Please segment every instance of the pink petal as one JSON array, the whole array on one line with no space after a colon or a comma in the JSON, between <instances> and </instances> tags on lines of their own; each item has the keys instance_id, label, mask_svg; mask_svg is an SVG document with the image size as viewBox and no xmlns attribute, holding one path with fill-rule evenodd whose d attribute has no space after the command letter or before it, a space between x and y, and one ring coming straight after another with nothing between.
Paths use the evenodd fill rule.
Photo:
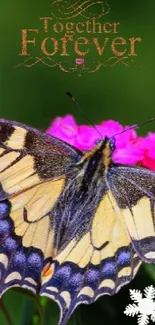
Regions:
<instances>
[{"instance_id":1,"label":"pink petal","mask_svg":"<svg viewBox=\"0 0 155 325\"><path fill-rule=\"evenodd\" d=\"M141 165L148 168L148 169L155 170L155 160L150 158L150 157L147 156L143 158L145 159L142 160L142 164Z\"/></svg>"},{"instance_id":2,"label":"pink petal","mask_svg":"<svg viewBox=\"0 0 155 325\"><path fill-rule=\"evenodd\" d=\"M95 143L99 138L99 136L96 130L92 127L84 125L80 125L78 131L79 131L77 137L76 135L75 143L76 147L77 147L82 150L90 150L95 144Z\"/></svg>"},{"instance_id":3,"label":"pink petal","mask_svg":"<svg viewBox=\"0 0 155 325\"><path fill-rule=\"evenodd\" d=\"M74 118L70 115L66 115L65 117L58 117L52 122L51 126L47 129L46 133L47 133L54 136L59 138L73 145L75 136L78 134L78 127L76 123Z\"/></svg>"},{"instance_id":4,"label":"pink petal","mask_svg":"<svg viewBox=\"0 0 155 325\"><path fill-rule=\"evenodd\" d=\"M140 148L135 148L135 147L129 144L128 144L123 148L119 148L114 151L113 158L115 162L125 164L129 164L134 165L136 164L143 159L143 155L139 149Z\"/></svg>"}]
</instances>

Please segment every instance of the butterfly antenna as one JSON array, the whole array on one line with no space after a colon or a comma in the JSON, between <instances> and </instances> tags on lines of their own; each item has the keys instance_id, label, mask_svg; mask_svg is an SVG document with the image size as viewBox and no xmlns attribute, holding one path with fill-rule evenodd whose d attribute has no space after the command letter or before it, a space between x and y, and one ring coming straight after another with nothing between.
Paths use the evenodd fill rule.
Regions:
<instances>
[{"instance_id":1,"label":"butterfly antenna","mask_svg":"<svg viewBox=\"0 0 155 325\"><path fill-rule=\"evenodd\" d=\"M82 109L78 103L70 92L66 92L66 93L74 103L76 107L82 114L85 119L97 132L101 138L102 140L103 136L102 135L96 127L87 117L84 113Z\"/></svg>"},{"instance_id":2,"label":"butterfly antenna","mask_svg":"<svg viewBox=\"0 0 155 325\"><path fill-rule=\"evenodd\" d=\"M126 129L120 132L115 134L115 135L110 138L112 138L123 133L127 131L136 129L151 122L155 121L155 117L152 118L147 121L137 124Z\"/></svg>"}]
</instances>

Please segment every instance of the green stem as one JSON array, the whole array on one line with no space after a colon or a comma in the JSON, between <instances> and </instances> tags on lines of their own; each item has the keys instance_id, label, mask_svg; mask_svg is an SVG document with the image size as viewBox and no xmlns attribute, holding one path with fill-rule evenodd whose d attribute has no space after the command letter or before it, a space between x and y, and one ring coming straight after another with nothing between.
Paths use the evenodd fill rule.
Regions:
<instances>
[{"instance_id":1,"label":"green stem","mask_svg":"<svg viewBox=\"0 0 155 325\"><path fill-rule=\"evenodd\" d=\"M35 303L37 308L36 312L34 316L38 316L39 320L38 324L33 324L36 325L43 325L44 319L43 315L44 315L43 305L42 307L40 300L38 296L36 296L35 299Z\"/></svg>"},{"instance_id":2,"label":"green stem","mask_svg":"<svg viewBox=\"0 0 155 325\"><path fill-rule=\"evenodd\" d=\"M8 325L13 325L10 315L8 312L7 308L6 307L2 298L0 300L0 308L2 311L7 321Z\"/></svg>"},{"instance_id":3,"label":"green stem","mask_svg":"<svg viewBox=\"0 0 155 325\"><path fill-rule=\"evenodd\" d=\"M29 299L26 297L24 297L23 302L23 307L22 316L21 325L30 325L34 324L32 322L33 316L35 312L35 306L34 308L33 298Z\"/></svg>"}]
</instances>

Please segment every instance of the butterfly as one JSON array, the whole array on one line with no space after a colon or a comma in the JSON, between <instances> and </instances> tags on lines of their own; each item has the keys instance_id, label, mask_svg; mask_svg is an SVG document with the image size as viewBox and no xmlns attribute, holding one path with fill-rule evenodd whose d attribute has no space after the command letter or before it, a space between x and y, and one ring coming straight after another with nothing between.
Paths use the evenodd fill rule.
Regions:
<instances>
[{"instance_id":1,"label":"butterfly","mask_svg":"<svg viewBox=\"0 0 155 325\"><path fill-rule=\"evenodd\" d=\"M60 316L59 325L66 325L70 316L77 306L82 303L88 304L93 302L100 296L105 294L112 295L118 292L121 287L131 281L137 272L142 261L149 263L155 262L155 172L136 166L123 165L114 163L112 156L115 149L114 139L105 138L97 143L92 150L84 153L59 139L22 124L1 119L0 124L0 296L11 287L20 287L29 289L35 294L48 297L56 301L60 308Z\"/></svg>"}]
</instances>

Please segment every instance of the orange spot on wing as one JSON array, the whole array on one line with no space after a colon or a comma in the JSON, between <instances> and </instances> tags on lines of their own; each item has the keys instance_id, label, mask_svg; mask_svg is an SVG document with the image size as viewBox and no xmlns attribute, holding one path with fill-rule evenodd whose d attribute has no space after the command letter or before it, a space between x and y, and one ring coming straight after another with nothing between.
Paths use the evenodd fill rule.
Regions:
<instances>
[{"instance_id":1,"label":"orange spot on wing","mask_svg":"<svg viewBox=\"0 0 155 325\"><path fill-rule=\"evenodd\" d=\"M44 268L42 272L42 277L46 277L50 275L51 273L51 267L50 269L51 264L49 263L47 263Z\"/></svg>"},{"instance_id":2,"label":"orange spot on wing","mask_svg":"<svg viewBox=\"0 0 155 325\"><path fill-rule=\"evenodd\" d=\"M55 269L55 265L50 263L49 261L45 266L41 274L42 284L46 282L53 276Z\"/></svg>"}]
</instances>

